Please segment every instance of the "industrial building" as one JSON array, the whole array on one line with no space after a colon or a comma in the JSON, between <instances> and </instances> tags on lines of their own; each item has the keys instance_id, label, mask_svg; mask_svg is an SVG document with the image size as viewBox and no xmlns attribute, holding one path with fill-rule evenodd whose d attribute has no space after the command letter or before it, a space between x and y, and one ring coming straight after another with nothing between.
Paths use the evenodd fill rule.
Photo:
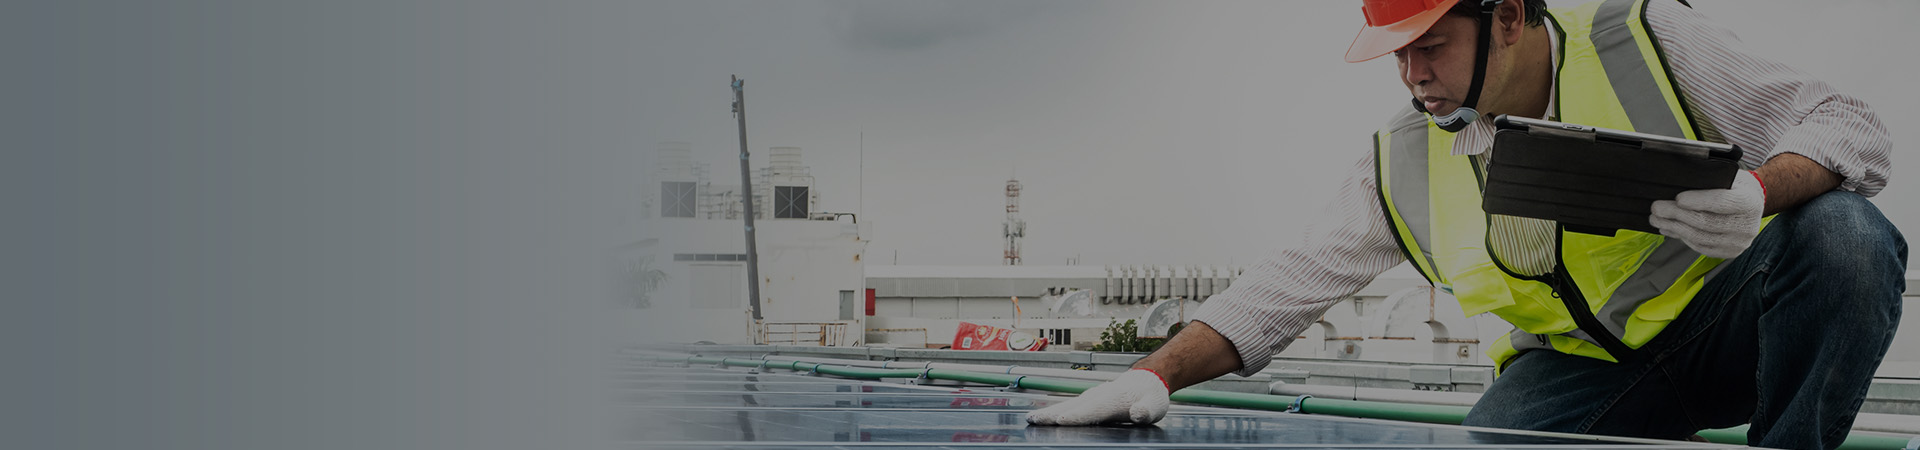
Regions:
<instances>
[{"instance_id":1,"label":"industrial building","mask_svg":"<svg viewBox=\"0 0 1920 450\"><path fill-rule=\"evenodd\" d=\"M867 316L860 300L865 284L861 259L866 244L856 217L817 211L818 198L798 147L773 147L770 167L758 171L753 198L771 201L754 201L760 270L760 306L765 320L756 325L748 306L748 258L741 221L745 208L740 189L712 185L706 166L692 161L690 143L663 143L655 156L654 169L643 176L642 215L638 228L645 233L638 241L615 250L610 264L635 283L622 289L618 302L633 304L631 321L655 336L679 342L777 343L846 346L863 344Z\"/></svg>"}]
</instances>

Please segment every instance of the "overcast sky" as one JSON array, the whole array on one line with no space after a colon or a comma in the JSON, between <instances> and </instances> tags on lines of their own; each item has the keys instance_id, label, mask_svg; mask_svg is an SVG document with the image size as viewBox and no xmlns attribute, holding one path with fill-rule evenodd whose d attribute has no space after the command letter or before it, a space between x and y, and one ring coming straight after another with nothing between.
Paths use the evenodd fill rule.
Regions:
<instances>
[{"instance_id":1,"label":"overcast sky","mask_svg":"<svg viewBox=\"0 0 1920 450\"><path fill-rule=\"evenodd\" d=\"M1349 65L1340 58L1362 21L1358 1L1005 1L871 0L729 1L654 1L638 19L641 115L634 151L649 154L663 141L692 142L697 160L711 164L715 186L736 186L738 144L727 81L733 73L747 79L749 141L759 168L770 146L802 146L826 212L857 212L870 227L869 262L902 264L999 264L1001 252L1002 187L1010 175L1024 183L1025 255L1028 265L1061 264L1078 255L1082 264L1247 264L1274 248L1292 244L1369 145L1368 134L1406 101L1390 59ZM1907 181L1920 167L1907 153L1920 123L1920 91L1910 83L1920 66L1904 49L1920 36L1907 22L1920 15L1920 3L1903 1L1765 2L1695 0L1693 4L1761 53L1803 69L1870 103L1895 136L1895 180L1874 201L1904 230L1920 230L1920 183Z\"/></svg>"}]
</instances>

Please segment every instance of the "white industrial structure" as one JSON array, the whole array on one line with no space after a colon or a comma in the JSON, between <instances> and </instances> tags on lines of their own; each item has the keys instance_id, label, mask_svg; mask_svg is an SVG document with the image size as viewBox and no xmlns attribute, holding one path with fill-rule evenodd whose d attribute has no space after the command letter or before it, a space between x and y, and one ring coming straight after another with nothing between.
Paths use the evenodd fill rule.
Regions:
<instances>
[{"instance_id":1,"label":"white industrial structure","mask_svg":"<svg viewBox=\"0 0 1920 450\"><path fill-rule=\"evenodd\" d=\"M938 345L951 339L960 321L1018 329L1049 338L1060 350L1091 345L1111 322L1135 320L1144 325L1152 319L1154 305L1175 299L1182 303L1171 310L1177 321L1184 321L1201 300L1225 290L1240 269L1227 267L1198 266L901 266L878 265L866 267L868 287L873 290L875 313L870 325L888 331L871 335L871 340L905 346ZM1165 336L1167 328L1147 326L1138 331L1143 336Z\"/></svg>"},{"instance_id":2,"label":"white industrial structure","mask_svg":"<svg viewBox=\"0 0 1920 450\"><path fill-rule=\"evenodd\" d=\"M652 168L646 176L650 181L642 186L641 218L670 217L695 218L718 220L740 220L744 209L743 200L736 186L715 188L710 180L711 174L707 164L694 162L691 144L683 142L664 142L659 144L651 161ZM819 213L819 196L808 167L801 163L802 149L798 147L773 147L768 150L769 165L756 171L754 183L755 220L781 218L812 218Z\"/></svg>"},{"instance_id":3,"label":"white industrial structure","mask_svg":"<svg viewBox=\"0 0 1920 450\"><path fill-rule=\"evenodd\" d=\"M804 219L818 211L818 193L814 186L814 178L809 173L809 168L801 163L802 148L797 147L771 147L768 153L768 166L759 170L754 184L755 190L755 219Z\"/></svg>"},{"instance_id":4,"label":"white industrial structure","mask_svg":"<svg viewBox=\"0 0 1920 450\"><path fill-rule=\"evenodd\" d=\"M798 147L774 147L769 153L771 164L757 172L755 211L763 323L756 327L750 313L746 246L741 238L743 205L736 189L715 189L705 165L694 162L691 143L661 142L651 160L653 168L643 171L639 241L615 250L612 264L628 282L619 301L631 304L642 338L662 342L771 343L785 345L845 346L863 343L866 323L862 258L866 244L860 225L838 215L817 211L818 198Z\"/></svg>"}]
</instances>

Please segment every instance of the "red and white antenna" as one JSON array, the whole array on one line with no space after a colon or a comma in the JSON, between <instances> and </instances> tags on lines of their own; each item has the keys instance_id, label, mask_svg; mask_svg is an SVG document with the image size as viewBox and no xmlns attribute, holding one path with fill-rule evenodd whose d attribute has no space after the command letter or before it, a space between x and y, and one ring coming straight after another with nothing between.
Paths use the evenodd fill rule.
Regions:
<instances>
[{"instance_id":1,"label":"red and white antenna","mask_svg":"<svg viewBox=\"0 0 1920 450\"><path fill-rule=\"evenodd\" d=\"M1004 265L1022 265L1022 260L1020 253L1022 239L1024 235L1025 223L1018 216L1021 185L1017 180L1010 178L1006 185L1006 209L1007 217L1003 229L1003 235L1005 240Z\"/></svg>"}]
</instances>

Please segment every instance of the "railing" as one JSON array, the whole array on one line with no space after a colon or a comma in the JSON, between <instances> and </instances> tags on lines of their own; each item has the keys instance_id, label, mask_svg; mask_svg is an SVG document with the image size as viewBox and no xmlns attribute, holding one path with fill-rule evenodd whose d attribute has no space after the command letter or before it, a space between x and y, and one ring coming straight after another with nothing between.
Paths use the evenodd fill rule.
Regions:
<instances>
[{"instance_id":1,"label":"railing","mask_svg":"<svg viewBox=\"0 0 1920 450\"><path fill-rule=\"evenodd\" d=\"M775 322L763 324L761 331L761 341L769 345L800 345L839 346L845 339L848 322Z\"/></svg>"}]
</instances>

